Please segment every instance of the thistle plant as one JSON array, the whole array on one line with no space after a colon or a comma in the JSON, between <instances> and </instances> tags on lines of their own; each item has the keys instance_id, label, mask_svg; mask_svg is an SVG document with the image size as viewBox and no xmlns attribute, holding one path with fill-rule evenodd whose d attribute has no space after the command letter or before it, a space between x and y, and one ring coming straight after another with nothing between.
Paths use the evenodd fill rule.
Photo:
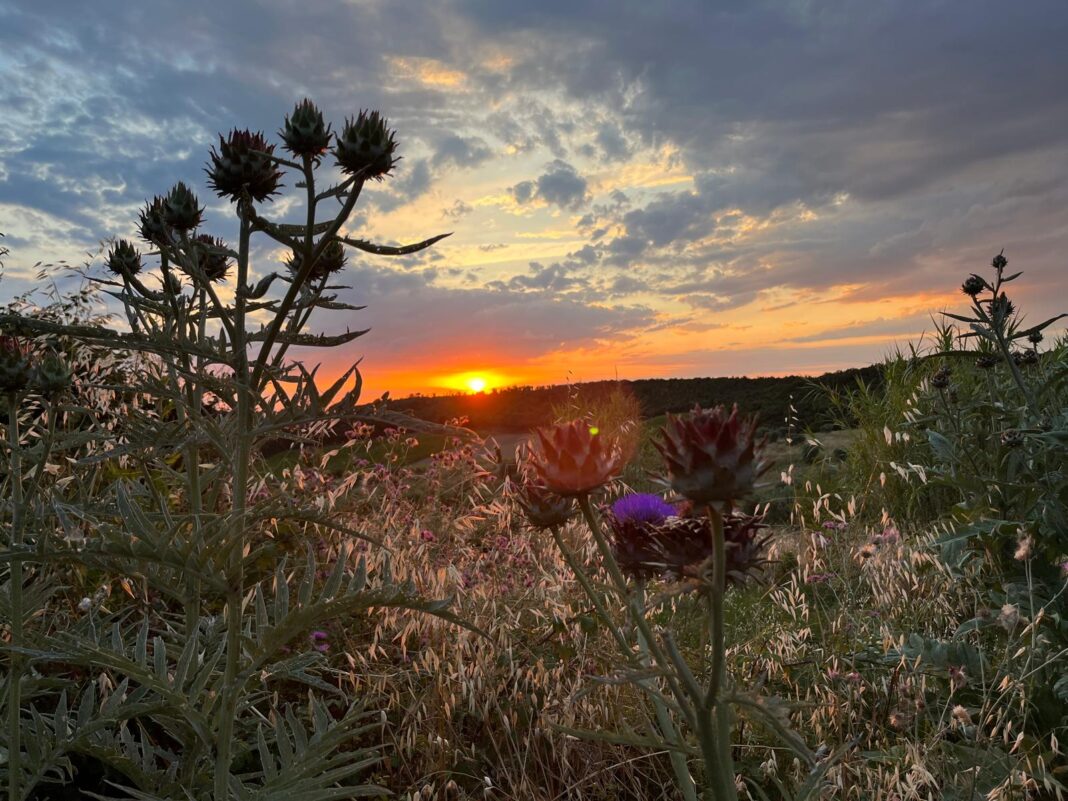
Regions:
<instances>
[{"instance_id":1,"label":"thistle plant","mask_svg":"<svg viewBox=\"0 0 1068 801\"><path fill-rule=\"evenodd\" d=\"M590 497L622 468L618 444L603 439L585 423L565 423L539 433L540 448L534 467L544 486L564 497L575 498L596 546L606 578L606 585L588 571L554 525L554 538L601 621L616 643L623 676L650 698L655 716L650 738L613 735L617 740L669 752L676 784L683 798L722 801L739 798L731 742L734 707L741 706L768 724L814 767L814 757L786 725L784 714L769 699L746 694L732 686L726 673L726 632L724 604L729 581L742 582L760 566L765 539L759 519L737 513L734 504L748 496L761 469L755 419L718 407L681 416L669 416L658 445L665 464L664 481L688 508L680 509L656 495L623 496L606 513L608 535ZM697 595L703 610L706 641L698 666L688 662L671 626L654 625L657 609L682 593ZM670 581L651 603L646 598L647 583L662 578ZM695 780L688 764L695 757L703 768ZM819 774L814 773L806 789L815 788ZM596 737L598 732L575 732Z\"/></svg>"},{"instance_id":2,"label":"thistle plant","mask_svg":"<svg viewBox=\"0 0 1068 801\"><path fill-rule=\"evenodd\" d=\"M330 337L306 332L315 311L356 311L327 284L345 266L345 249L383 256L417 253L445 235L404 246L380 245L352 236L346 227L367 181L387 177L397 160L395 135L379 112L360 113L335 138L315 105L305 99L286 117L281 134L286 159L262 133L234 129L211 150L206 168L209 188L233 205L239 234L233 246L204 229L205 204L183 181L146 203L136 224L142 247L120 238L108 249L104 274L91 277L121 308L125 325L0 314L0 388L9 403L5 508L10 524L2 553L11 625L1 775L11 801L30 798L43 783L68 781L86 759L102 767L109 781L96 792L137 799L351 798L379 792L362 778L379 761L375 735L377 716L330 679L318 634L330 620L385 607L419 610L453 620L443 601L430 601L355 557L347 509L269 490L275 483L261 449L270 441L313 442L334 425L376 420L377 407L360 403L361 376L355 364L326 386L290 350L341 346L366 333L359 329ZM35 353L30 363L15 336L70 342L91 352L127 352L136 366L104 375L74 372L76 405L55 405L71 375L59 354ZM74 612L57 617L45 587L87 576L122 586L137 603L114 607L90 592ZM31 449L38 466L30 476L22 467L28 443L20 423L37 396L53 399L33 424L47 432L59 418L70 424L66 458L57 463L42 444ZM294 223L276 221L263 209L283 188L284 179L301 191L306 218ZM285 546L282 530L298 529L309 542L328 534L345 539L334 564L321 565L315 549ZM251 260L253 237L263 237L289 254L288 270L261 273ZM342 173L339 181L322 183L322 159L331 148Z\"/></svg>"}]
</instances>

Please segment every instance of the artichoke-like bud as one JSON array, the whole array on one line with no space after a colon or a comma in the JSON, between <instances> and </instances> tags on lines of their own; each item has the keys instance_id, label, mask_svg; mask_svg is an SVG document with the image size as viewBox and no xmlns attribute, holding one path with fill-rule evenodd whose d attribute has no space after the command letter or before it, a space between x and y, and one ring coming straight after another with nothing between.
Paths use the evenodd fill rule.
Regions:
<instances>
[{"instance_id":1,"label":"artichoke-like bud","mask_svg":"<svg viewBox=\"0 0 1068 801\"><path fill-rule=\"evenodd\" d=\"M972 274L962 283L962 291L964 294L974 298L984 290L987 286L986 282L980 275Z\"/></svg>"},{"instance_id":2,"label":"artichoke-like bud","mask_svg":"<svg viewBox=\"0 0 1068 801\"><path fill-rule=\"evenodd\" d=\"M29 384L31 377L31 365L27 349L14 336L3 334L0 338L0 392L13 393L22 391Z\"/></svg>"},{"instance_id":3,"label":"artichoke-like bud","mask_svg":"<svg viewBox=\"0 0 1068 801\"><path fill-rule=\"evenodd\" d=\"M341 242L335 239L328 243L319 257L312 269L309 278L314 281L343 270L346 262L346 255ZM286 264L289 270L295 275L299 273L303 263L303 254L299 251L294 251Z\"/></svg>"},{"instance_id":4,"label":"artichoke-like bud","mask_svg":"<svg viewBox=\"0 0 1068 801\"><path fill-rule=\"evenodd\" d=\"M341 134L336 137L335 154L338 166L345 172L351 174L358 174L365 179L370 178L380 179L389 173L395 164L394 153L396 149L395 132L388 127L386 119L377 111L361 111L355 120L347 119Z\"/></svg>"},{"instance_id":5,"label":"artichoke-like bud","mask_svg":"<svg viewBox=\"0 0 1068 801\"><path fill-rule=\"evenodd\" d=\"M170 226L166 223L164 214L165 198L156 195L152 200L146 203L139 216L139 234L144 241L157 246L166 246L171 240Z\"/></svg>"},{"instance_id":6,"label":"artichoke-like bud","mask_svg":"<svg viewBox=\"0 0 1068 801\"><path fill-rule=\"evenodd\" d=\"M549 529L564 525L572 516L575 510L573 498L559 495L540 484L528 481L518 487L515 498L526 516L529 526L536 529Z\"/></svg>"},{"instance_id":7,"label":"artichoke-like bud","mask_svg":"<svg viewBox=\"0 0 1068 801\"><path fill-rule=\"evenodd\" d=\"M225 140L220 134L218 151L213 147L210 154L210 163L206 169L209 179L209 186L221 197L228 197L235 203L245 190L255 202L260 202L277 193L282 175L271 156L276 145L268 144L262 133L233 129Z\"/></svg>"},{"instance_id":8,"label":"artichoke-like bud","mask_svg":"<svg viewBox=\"0 0 1068 801\"><path fill-rule=\"evenodd\" d=\"M1028 341L1033 345L1037 347L1043 340L1044 336L1041 331L1031 331L1027 337Z\"/></svg>"},{"instance_id":9,"label":"artichoke-like bud","mask_svg":"<svg viewBox=\"0 0 1068 801\"><path fill-rule=\"evenodd\" d=\"M72 372L66 361L58 354L53 351L45 354L34 366L31 379L32 386L38 391L45 395L51 395L58 394L68 389L72 382Z\"/></svg>"},{"instance_id":10,"label":"artichoke-like bud","mask_svg":"<svg viewBox=\"0 0 1068 801\"><path fill-rule=\"evenodd\" d=\"M1008 262L1007 258L1003 256L1003 252L994 257L991 264L994 269L1000 272L1007 266Z\"/></svg>"},{"instance_id":11,"label":"artichoke-like bud","mask_svg":"<svg viewBox=\"0 0 1068 801\"><path fill-rule=\"evenodd\" d=\"M227 246L223 240L203 233L194 239L194 247L200 269L201 269L210 282L220 282L226 279L230 266Z\"/></svg>"},{"instance_id":12,"label":"artichoke-like bud","mask_svg":"<svg viewBox=\"0 0 1068 801\"><path fill-rule=\"evenodd\" d=\"M619 472L622 466L622 456L618 445L610 440L606 442L597 430L583 421L573 421L537 430L540 449L532 456L532 467L543 484L553 492L566 497L585 495L605 484Z\"/></svg>"},{"instance_id":13,"label":"artichoke-like bud","mask_svg":"<svg viewBox=\"0 0 1068 801\"><path fill-rule=\"evenodd\" d=\"M1037 351L1031 349L1020 350L1012 353L1013 362L1018 366L1032 366L1038 363L1039 359L1039 355Z\"/></svg>"},{"instance_id":14,"label":"artichoke-like bud","mask_svg":"<svg viewBox=\"0 0 1068 801\"><path fill-rule=\"evenodd\" d=\"M1000 441L1002 445L1007 448L1015 448L1021 446L1024 442L1025 437L1023 433L1016 429L1008 429L1000 433Z\"/></svg>"},{"instance_id":15,"label":"artichoke-like bud","mask_svg":"<svg viewBox=\"0 0 1068 801\"><path fill-rule=\"evenodd\" d=\"M317 161L328 149L331 135L330 126L325 123L322 112L307 98L296 105L291 115L286 116L283 128L279 133L284 143L283 147L292 154L299 157L309 156Z\"/></svg>"},{"instance_id":16,"label":"artichoke-like bud","mask_svg":"<svg viewBox=\"0 0 1068 801\"><path fill-rule=\"evenodd\" d=\"M109 270L117 275L123 276L136 275L142 268L141 255L129 241L120 238L108 252L106 263Z\"/></svg>"},{"instance_id":17,"label":"artichoke-like bud","mask_svg":"<svg viewBox=\"0 0 1068 801\"><path fill-rule=\"evenodd\" d=\"M697 502L730 501L744 497L752 488L755 480L767 467L758 457L755 436L757 422L755 416L741 417L736 404L728 414L723 406L702 410L698 405L689 415L669 415L662 431L662 441L654 443L664 459L671 488L682 496Z\"/></svg>"},{"instance_id":18,"label":"artichoke-like bud","mask_svg":"<svg viewBox=\"0 0 1068 801\"><path fill-rule=\"evenodd\" d=\"M623 572L636 579L652 579L665 571L651 537L651 531L676 515L676 509L658 496L644 493L634 493L623 497L614 502L605 515L611 533L613 555Z\"/></svg>"},{"instance_id":19,"label":"artichoke-like bud","mask_svg":"<svg viewBox=\"0 0 1068 801\"><path fill-rule=\"evenodd\" d=\"M996 356L992 354L981 354L976 360L976 366L980 369L987 370L992 369L1000 363L1000 359Z\"/></svg>"},{"instance_id":20,"label":"artichoke-like bud","mask_svg":"<svg viewBox=\"0 0 1068 801\"><path fill-rule=\"evenodd\" d=\"M197 197L189 187L183 182L179 181L170 191L164 199L163 206L163 219L165 223L174 229L181 232L188 232L198 227L202 222L204 208L200 206Z\"/></svg>"},{"instance_id":21,"label":"artichoke-like bud","mask_svg":"<svg viewBox=\"0 0 1068 801\"><path fill-rule=\"evenodd\" d=\"M989 302L990 315L995 324L999 324L1011 318L1015 312L1015 306L1003 292Z\"/></svg>"},{"instance_id":22,"label":"artichoke-like bud","mask_svg":"<svg viewBox=\"0 0 1068 801\"><path fill-rule=\"evenodd\" d=\"M943 365L932 375L930 382L932 387L936 389L943 390L948 388L950 383L951 372L949 368Z\"/></svg>"},{"instance_id":23,"label":"artichoke-like bud","mask_svg":"<svg viewBox=\"0 0 1068 801\"><path fill-rule=\"evenodd\" d=\"M638 518L617 512L615 506L605 516L612 534L613 554L623 573L637 579L648 579L662 576L674 579L707 577L712 571L714 553L714 531L711 521L705 517L680 517L675 514L645 518ZM766 528L759 517L731 513L723 517L726 577L729 584L741 583L765 562L764 549L771 536L762 532Z\"/></svg>"}]
</instances>

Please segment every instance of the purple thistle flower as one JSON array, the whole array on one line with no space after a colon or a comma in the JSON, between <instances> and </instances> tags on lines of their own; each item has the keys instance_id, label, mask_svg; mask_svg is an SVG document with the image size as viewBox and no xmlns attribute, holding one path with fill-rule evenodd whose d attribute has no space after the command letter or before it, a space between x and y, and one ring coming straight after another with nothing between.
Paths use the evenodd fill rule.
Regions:
<instances>
[{"instance_id":1,"label":"purple thistle flower","mask_svg":"<svg viewBox=\"0 0 1068 801\"><path fill-rule=\"evenodd\" d=\"M658 524L670 517L676 515L676 509L657 495L644 493L636 493L621 497L611 505L611 513L619 523L633 523L640 524L647 523Z\"/></svg>"}]
</instances>

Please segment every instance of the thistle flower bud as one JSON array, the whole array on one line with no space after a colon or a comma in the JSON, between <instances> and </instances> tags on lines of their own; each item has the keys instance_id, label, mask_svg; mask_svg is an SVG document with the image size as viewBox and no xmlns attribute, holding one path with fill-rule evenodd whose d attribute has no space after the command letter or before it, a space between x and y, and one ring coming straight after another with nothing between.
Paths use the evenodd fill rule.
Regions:
<instances>
[{"instance_id":1,"label":"thistle flower bud","mask_svg":"<svg viewBox=\"0 0 1068 801\"><path fill-rule=\"evenodd\" d=\"M123 276L136 275L142 268L141 255L129 241L120 238L108 252L106 263L109 270L117 275Z\"/></svg>"},{"instance_id":2,"label":"thistle flower bud","mask_svg":"<svg viewBox=\"0 0 1068 801\"><path fill-rule=\"evenodd\" d=\"M31 386L44 395L53 395L58 394L68 389L72 382L72 371L64 359L58 354L54 352L48 352L38 360L33 369L31 379Z\"/></svg>"},{"instance_id":3,"label":"thistle flower bud","mask_svg":"<svg viewBox=\"0 0 1068 801\"><path fill-rule=\"evenodd\" d=\"M139 214L139 234L143 240L158 247L168 244L171 240L170 226L166 223L164 214L165 200L162 196L156 196L146 204Z\"/></svg>"},{"instance_id":4,"label":"thistle flower bud","mask_svg":"<svg viewBox=\"0 0 1068 801\"><path fill-rule=\"evenodd\" d=\"M174 272L168 271L164 273L162 284L164 292L173 295L177 295L181 293L183 285L180 278Z\"/></svg>"},{"instance_id":5,"label":"thistle flower bud","mask_svg":"<svg viewBox=\"0 0 1068 801\"><path fill-rule=\"evenodd\" d=\"M654 443L664 458L671 489L696 502L732 501L743 497L751 491L755 480L767 467L757 458L755 441L756 419L753 415L742 419L735 404L729 415L723 406L702 410L698 405L688 416L669 415L662 431L662 441Z\"/></svg>"},{"instance_id":6,"label":"thistle flower bud","mask_svg":"<svg viewBox=\"0 0 1068 801\"><path fill-rule=\"evenodd\" d=\"M991 354L981 354L976 360L976 365L979 369L988 370L994 368L1000 363L1000 359L998 357Z\"/></svg>"},{"instance_id":7,"label":"thistle flower bud","mask_svg":"<svg viewBox=\"0 0 1068 801\"><path fill-rule=\"evenodd\" d=\"M985 280L976 274L972 274L962 283L962 291L964 294L974 298L984 290L987 285Z\"/></svg>"},{"instance_id":8,"label":"thistle flower bud","mask_svg":"<svg viewBox=\"0 0 1068 801\"><path fill-rule=\"evenodd\" d=\"M309 99L305 99L296 105L291 115L286 116L283 128L279 133L284 143L283 147L295 156L302 157L307 156L317 160L325 153L329 146L331 133L330 126L325 123L322 113Z\"/></svg>"},{"instance_id":9,"label":"thistle flower bud","mask_svg":"<svg viewBox=\"0 0 1068 801\"><path fill-rule=\"evenodd\" d=\"M536 430L541 452L534 453L532 466L536 474L548 489L562 496L576 496L585 495L605 484L618 473L622 466L622 458L618 446L612 441L605 442L595 429L591 429L583 420L555 425L550 428Z\"/></svg>"},{"instance_id":10,"label":"thistle flower bud","mask_svg":"<svg viewBox=\"0 0 1068 801\"><path fill-rule=\"evenodd\" d=\"M526 516L529 526L535 529L548 529L564 525L574 515L574 502L572 498L559 495L543 485L528 481L518 487L515 499Z\"/></svg>"},{"instance_id":11,"label":"thistle flower bud","mask_svg":"<svg viewBox=\"0 0 1068 801\"><path fill-rule=\"evenodd\" d=\"M194 247L199 267L210 282L220 282L225 280L230 269L229 250L224 241L206 234L201 234L194 239Z\"/></svg>"},{"instance_id":12,"label":"thistle flower bud","mask_svg":"<svg viewBox=\"0 0 1068 801\"><path fill-rule=\"evenodd\" d=\"M388 128L387 122L378 111L361 111L355 119L348 119L340 135L336 137L335 154L338 166L345 172L351 174L358 174L365 179L370 178L380 179L389 173L395 164L394 153L396 149L395 132Z\"/></svg>"},{"instance_id":13,"label":"thistle flower bud","mask_svg":"<svg viewBox=\"0 0 1068 801\"><path fill-rule=\"evenodd\" d=\"M1037 364L1039 360L1039 353L1034 350L1029 349L1020 351L1013 351L1012 356L1013 360L1016 365L1025 367Z\"/></svg>"},{"instance_id":14,"label":"thistle flower bud","mask_svg":"<svg viewBox=\"0 0 1068 801\"><path fill-rule=\"evenodd\" d=\"M947 366L942 366L931 376L930 385L936 389L943 390L949 388L951 372Z\"/></svg>"},{"instance_id":15,"label":"thistle flower bud","mask_svg":"<svg viewBox=\"0 0 1068 801\"><path fill-rule=\"evenodd\" d=\"M343 269L347 260L344 249L340 241L332 240L325 248L314 265L309 276L310 280L320 280ZM303 254L299 251L294 251L285 266L295 275L299 273L303 264Z\"/></svg>"},{"instance_id":16,"label":"thistle flower bud","mask_svg":"<svg viewBox=\"0 0 1068 801\"><path fill-rule=\"evenodd\" d=\"M1002 446L1008 448L1015 448L1021 446L1024 442L1025 437L1023 433L1016 429L1008 429L1000 433L1000 441Z\"/></svg>"},{"instance_id":17,"label":"thistle flower bud","mask_svg":"<svg viewBox=\"0 0 1068 801\"><path fill-rule=\"evenodd\" d=\"M277 193L282 175L271 156L276 145L268 144L262 133L233 129L225 139L220 134L218 151L211 149L209 166L205 170L209 178L209 186L221 197L228 197L235 203L245 190L255 202L260 202Z\"/></svg>"},{"instance_id":18,"label":"thistle flower bud","mask_svg":"<svg viewBox=\"0 0 1068 801\"><path fill-rule=\"evenodd\" d=\"M714 552L714 533L711 521L704 517L678 517L671 507L655 496L638 495L622 498L605 514L612 536L613 554L622 571L633 578L644 579L663 576L674 579L701 578L711 569ZM728 513L723 520L725 551L725 572L729 583L740 584L766 561L762 555L770 536L762 533L765 527L759 517Z\"/></svg>"},{"instance_id":19,"label":"thistle flower bud","mask_svg":"<svg viewBox=\"0 0 1068 801\"><path fill-rule=\"evenodd\" d=\"M1043 340L1044 336L1041 331L1031 331L1027 337L1028 341L1033 345L1037 347Z\"/></svg>"},{"instance_id":20,"label":"thistle flower bud","mask_svg":"<svg viewBox=\"0 0 1068 801\"><path fill-rule=\"evenodd\" d=\"M989 302L991 319L997 324L1009 319L1015 312L1015 306L1003 292Z\"/></svg>"},{"instance_id":21,"label":"thistle flower bud","mask_svg":"<svg viewBox=\"0 0 1068 801\"><path fill-rule=\"evenodd\" d=\"M0 338L0 392L9 393L19 392L26 388L31 378L31 365L27 350L15 336L3 334Z\"/></svg>"},{"instance_id":22,"label":"thistle flower bud","mask_svg":"<svg viewBox=\"0 0 1068 801\"><path fill-rule=\"evenodd\" d=\"M1001 272L1007 265L1008 261L1006 257L1004 257L1002 252L994 257L991 264L994 269Z\"/></svg>"},{"instance_id":23,"label":"thistle flower bud","mask_svg":"<svg viewBox=\"0 0 1068 801\"><path fill-rule=\"evenodd\" d=\"M164 199L162 210L164 223L179 232L188 232L198 227L202 222L204 209L200 206L197 197L184 182L178 181Z\"/></svg>"}]
</instances>

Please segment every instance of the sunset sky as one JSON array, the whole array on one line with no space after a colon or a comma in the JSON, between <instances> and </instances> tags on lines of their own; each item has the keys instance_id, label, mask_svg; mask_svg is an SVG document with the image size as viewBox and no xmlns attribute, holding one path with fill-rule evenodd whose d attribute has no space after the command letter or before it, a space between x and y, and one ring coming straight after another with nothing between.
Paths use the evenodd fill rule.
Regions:
<instances>
[{"instance_id":1,"label":"sunset sky","mask_svg":"<svg viewBox=\"0 0 1068 801\"><path fill-rule=\"evenodd\" d=\"M359 108L379 108L395 127L403 159L391 180L368 189L349 228L354 234L388 243L410 242L450 230L454 235L415 258L352 258L343 295L367 310L319 318L320 330L372 327L371 333L325 358L328 373L360 357L370 394L465 389L475 377L489 386L640 377L810 373L866 364L931 328L931 313L965 305L958 284L1003 248L1012 267L1027 271L1016 298L1034 321L1068 308L1068 3L1051 2L843 2L487 0L316 2L0 2L0 229L9 250L0 298L27 289L37 261L81 262L108 236L133 237L137 208L180 178L194 185L209 208L208 232L233 237L232 208L207 190L203 166L217 132L240 126L275 133L295 102L308 95L338 127ZM257 274L279 269L280 252L263 239L255 252ZM268 216L298 218L295 205L282 201L263 209Z\"/></svg>"}]
</instances>

